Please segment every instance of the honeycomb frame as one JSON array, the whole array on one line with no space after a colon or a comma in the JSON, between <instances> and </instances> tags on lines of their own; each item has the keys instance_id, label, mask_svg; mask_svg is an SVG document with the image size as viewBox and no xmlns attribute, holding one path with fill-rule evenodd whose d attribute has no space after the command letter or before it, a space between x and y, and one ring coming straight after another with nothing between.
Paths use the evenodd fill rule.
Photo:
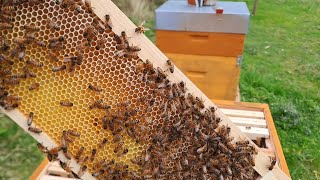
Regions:
<instances>
[{"instance_id":1,"label":"honeycomb frame","mask_svg":"<svg viewBox=\"0 0 320 180\"><path fill-rule=\"evenodd\" d=\"M91 0L92 6L96 15L98 15L102 20L105 14L111 14L113 25L112 31L119 35L125 29L130 39L130 44L138 45L142 49L139 53L139 57L143 60L149 59L155 67L167 68L166 63L167 57L156 48L152 42L143 35L137 34L132 31L137 27L109 0L105 1L97 0ZM56 142L60 140L56 138L60 135L55 134L55 138L51 140L52 134L45 134L46 130L42 133L38 135L27 131L28 127L26 123L26 115L30 111L24 110L20 111L16 110L11 111L7 111L1 108L5 113L31 135L39 142L50 148L57 146ZM194 95L203 99L206 107L212 106L217 107L175 66L175 73L168 73L168 78L172 81L176 82L185 81L188 91ZM96 97L89 102L84 100L87 95L76 97L78 90L74 88L72 89L65 89L61 91L70 91L67 93L75 95L71 98L60 94L60 100L68 100L75 101L75 99L79 100L82 110L86 111L89 103L101 97L93 92L88 93ZM249 139L219 110L217 112L217 116L221 117L222 121L220 125L225 125L231 127L231 136L235 137L235 140L244 139ZM266 175L269 171L266 167L269 165L269 157L262 152L259 152L255 159L257 163L256 162L255 170L262 176ZM52 75L52 79L56 86L59 81L64 81L67 85L69 80L71 81L70 85L76 85L81 78L74 76L83 74L88 72L81 72L81 68L76 69L75 73L79 73L72 76L67 74L69 79L56 77ZM103 64L97 59L103 59L103 57L95 57L108 52L99 53L94 53L87 55L87 58L92 56L93 60L85 65L96 67L98 63ZM54 11L52 7L53 12L48 11L44 11L43 15L48 13L54 15L62 16L60 25L62 26L64 21L78 21L81 25L81 20L69 19L68 14L62 15ZM28 21L33 22L32 18L36 18L35 13L26 11L26 8L21 8L21 13L28 13L25 17L31 19ZM70 166L74 172L78 172L79 168L78 164L72 159ZM284 177L282 171L276 167L271 171L278 177ZM118 82L109 84L117 87L109 92L116 91L118 92L110 95L119 94L123 93L119 89ZM30 58L35 58L39 56L44 59L44 56L40 50L29 53L34 55ZM70 29L69 33L80 33L79 27L75 25L74 27L69 27ZM85 78L92 79L89 83L97 83L98 79L94 79L95 74L89 75ZM64 112L64 108L60 107L57 113L60 116L67 116L68 114ZM41 121L45 121L48 123L50 120L44 116L42 118L36 117L42 120L34 121L41 126ZM74 50L77 43L72 42L66 46ZM118 64L109 64L110 71L114 71L112 69L117 69ZM90 173L86 173L82 178L87 179L93 178ZM129 148L135 146L130 140L125 143ZM51 131L57 131L57 133L61 133L60 127L53 127ZM48 84L45 89L52 89L51 93L54 91L60 91L56 88L49 88ZM20 32L15 37L22 36L20 29L13 29ZM57 118L57 116L44 113L47 117L53 117ZM46 106L40 101L36 101L41 107ZM117 102L110 102L110 106L116 106ZM20 109L26 109L27 104L22 103L23 105ZM40 96L44 94L37 94L35 95L29 94L31 98L36 95ZM91 117L91 124L94 124L93 120L97 117ZM27 82L21 84L26 88L28 84ZM64 159L66 158L60 153L59 158ZM134 152L126 159L134 157ZM63 59L63 55L61 53L58 58ZM32 107L31 111L35 111L37 107ZM116 97L113 99L123 99L123 97ZM51 70L47 65L43 68L48 68L47 71ZM78 91L89 91L84 88ZM52 122L49 126L53 126L56 122ZM56 36L63 35L55 32ZM131 94L127 93L122 95L128 96ZM99 143L99 140L95 140L95 144ZM88 82L81 85L87 86ZM76 147L71 150L76 152ZM115 45L111 45L113 48L115 51ZM100 77L103 81L106 77ZM97 135L92 135L93 140L96 136ZM136 147L138 150L134 150L138 152L140 147ZM59 62L56 66L63 64ZM133 73L129 68L128 72ZM23 15L21 15L21 19L24 19ZM49 33L43 33L44 36ZM67 51L66 55L71 53ZM102 87L107 89L108 86ZM70 129L74 129L72 125ZM255 144L250 141L253 146ZM22 67L21 62L19 67ZM34 102L29 103L34 105ZM105 67L98 70L105 69ZM43 81L47 81L45 78Z\"/></svg>"}]
</instances>

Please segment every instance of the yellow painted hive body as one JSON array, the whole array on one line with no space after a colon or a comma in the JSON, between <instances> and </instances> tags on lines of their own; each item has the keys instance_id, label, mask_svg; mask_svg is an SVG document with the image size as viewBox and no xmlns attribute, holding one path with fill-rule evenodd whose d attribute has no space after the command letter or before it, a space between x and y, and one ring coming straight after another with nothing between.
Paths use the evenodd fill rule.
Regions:
<instances>
[{"instance_id":1,"label":"yellow painted hive body","mask_svg":"<svg viewBox=\"0 0 320 180\"><path fill-rule=\"evenodd\" d=\"M231 169L239 174L244 177L253 177L257 175L252 164L248 159L255 157L254 153L243 153L241 159L245 159L239 164L240 152L244 149L254 151L255 147L251 141L242 148L225 150L225 146L232 141L232 148L235 143L230 136L237 134L236 140L244 136L231 124L232 130L227 128L229 123L216 109L212 122L222 120L221 124L226 125L215 129L213 125L206 123L209 115L205 114L210 108L205 109L198 104L193 102L185 108L178 107L174 110L174 103L178 101L184 103L188 101L182 100L182 96L187 99L187 93L169 98L173 88L173 81L168 89L161 88L157 85L153 87L151 80L145 81L149 74L154 75L153 68L157 71L157 67L152 67L152 70L145 70L141 74L137 70L137 62L147 62L138 57L130 58L118 55L116 36L111 30L96 31L89 47L83 45L88 42L84 35L96 16L94 13L88 13L83 6L76 8L63 8L60 1L47 1L39 3L32 1L17 5L12 13L14 20L12 29L4 28L2 23L0 30L0 37L7 40L10 45L10 51L2 51L3 55L14 61L13 66L1 59L0 70L10 69L12 75L17 75L25 73L26 68L37 76L35 77L21 78L19 85L10 85L6 83L10 75L0 72L1 85L7 88L10 96L15 95L21 98L18 109L27 117L30 112L34 112L34 118L32 126L42 129L56 144L61 144L63 130L74 130L81 134L80 138L74 138L74 142L70 143L68 147L73 157L74 157L81 146L85 147L85 155L90 157L93 149L97 149L97 155L93 162L89 160L86 164L90 173L97 172L93 168L94 164L104 159L109 162L113 158L117 163L122 162L129 165L129 171L140 171L140 167L132 163L131 159L138 156L142 153L146 162L142 174L147 174L159 178L160 170L156 171L157 167L157 149L152 149L161 145L160 161L164 164L166 179L173 173L182 176L181 172L176 170L177 162L181 157L190 158L190 162L199 161L199 167L203 168L201 160L216 158L224 162L223 170L225 174L217 170L215 177L230 176ZM63 48L54 52L59 59L56 63L48 52L53 52L47 47L42 47L31 41L26 47L25 57L20 61L13 51L17 38L24 38L26 34L26 25L34 25L41 30L34 32L36 39L42 41L48 46L52 38L64 37ZM121 117L126 116L127 121L113 125L121 130L116 134L112 135L109 124L107 130L102 127L102 120L105 115L110 123L113 115L115 121L121 120ZM207 157L209 153L197 154L200 158L193 159L189 152L196 153L207 144L209 147L209 141L205 134L209 134L217 148L211 152L213 156ZM114 152L114 147L119 144L112 142L119 133L123 136L124 147L129 149L128 153L118 157ZM138 125L134 123L132 128L136 129L136 139L130 138L127 134L128 127L122 125L139 120ZM70 62L64 62L66 58L77 57L81 53L83 57L83 62L70 67ZM88 108L98 100L102 100L104 106L109 105L110 109ZM34 67L25 63L29 60L44 64L42 67ZM101 88L102 92L94 92L88 88L89 84ZM58 29L48 27L48 19L58 24ZM64 101L73 102L73 107L66 107L59 104ZM57 72L53 72L53 68L60 67L65 64L67 69ZM104 138L108 139L107 144L101 148L97 148ZM39 83L40 87L30 91L30 84ZM166 144L161 144L161 134L165 132ZM264 159L264 164L269 164L269 160L263 155L259 155L259 159ZM104 40L103 45L100 49L96 47L99 40ZM268 165L264 165L259 172L266 173ZM155 163L146 168L149 158ZM164 102L168 103L167 111L162 108ZM245 164L248 164L245 169L237 170ZM237 160L229 168L227 164ZM152 156L147 159L147 153L152 153ZM193 169L188 172L201 171L198 169ZM189 174L188 177L195 176L200 174ZM206 106L214 106L206 101ZM218 166L214 160L212 166ZM134 115L126 115L127 111ZM179 69L174 72L179 75ZM132 42L129 37L130 47ZM148 127L144 132L143 127ZM144 69L148 65L144 63ZM224 139L230 138L230 142ZM152 169L151 173L146 171ZM249 174L243 176L244 172ZM183 79L188 83L188 79ZM61 2L70 2L66 0Z\"/></svg>"}]
</instances>

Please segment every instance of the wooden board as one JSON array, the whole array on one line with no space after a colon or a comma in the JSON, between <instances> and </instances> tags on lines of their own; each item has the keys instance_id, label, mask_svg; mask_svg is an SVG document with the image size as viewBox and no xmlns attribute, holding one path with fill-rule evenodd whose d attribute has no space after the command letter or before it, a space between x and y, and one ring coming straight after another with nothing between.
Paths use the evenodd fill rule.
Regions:
<instances>
[{"instance_id":1,"label":"wooden board","mask_svg":"<svg viewBox=\"0 0 320 180\"><path fill-rule=\"evenodd\" d=\"M166 68L166 63L167 58L146 36L142 35L138 35L134 33L135 25L116 7L112 1L108 0L92 0L91 2L95 12L102 20L106 14L110 14L113 21L114 29L113 29L115 33L120 34L121 31L126 30L128 35L130 37L130 43L137 45L143 49L139 54L140 58L145 59L143 60L149 59L156 67L158 66L164 69ZM207 107L212 106L216 106L180 71L176 67L175 73L169 75L169 79L178 82L182 81L186 82L188 91L194 95L203 98ZM256 165L254 168L261 176L265 176L269 171L267 167L270 163L269 157L262 152L258 152L256 156ZM249 139L236 127L219 109L216 115L222 118L221 125L228 125L231 129L231 136L235 137L236 140L245 139ZM26 117L20 112L18 110L8 111L2 110L6 114L25 130L27 131ZM44 132L39 135L31 134L37 141L42 143L50 148L57 146ZM277 166L272 171L278 179L289 179ZM70 166L74 172L79 172L79 166L72 158ZM93 177L88 173L81 177L84 179L93 179ZM66 162L65 157L60 153L59 158ZM251 143L253 146L254 144L252 141Z\"/></svg>"},{"instance_id":2,"label":"wooden board","mask_svg":"<svg viewBox=\"0 0 320 180\"><path fill-rule=\"evenodd\" d=\"M245 38L245 34L216 33L212 32L208 33L202 32L174 31L158 30L156 32L156 44L158 48L162 51L166 53L174 53L187 54L200 55L219 56L236 57L243 54L244 44Z\"/></svg>"},{"instance_id":3,"label":"wooden board","mask_svg":"<svg viewBox=\"0 0 320 180\"><path fill-rule=\"evenodd\" d=\"M190 55L182 54L166 53L169 59L171 59L179 69L185 73L187 77L211 99L219 99L230 100L234 101L236 99L239 81L240 75L240 67L237 63L237 58L233 57L210 56Z\"/></svg>"}]
</instances>

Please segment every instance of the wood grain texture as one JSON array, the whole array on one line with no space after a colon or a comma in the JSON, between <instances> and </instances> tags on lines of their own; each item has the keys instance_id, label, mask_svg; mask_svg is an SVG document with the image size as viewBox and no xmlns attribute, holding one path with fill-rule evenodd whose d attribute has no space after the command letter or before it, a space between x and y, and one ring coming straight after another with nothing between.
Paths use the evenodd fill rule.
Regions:
<instances>
[{"instance_id":1,"label":"wood grain texture","mask_svg":"<svg viewBox=\"0 0 320 180\"><path fill-rule=\"evenodd\" d=\"M155 66L159 66L165 70L165 62L167 58L146 36L134 33L135 25L131 22L111 0L92 0L91 2L95 12L103 20L105 14L110 14L111 16L114 28L113 27L114 32L118 34L125 29L130 39L130 44L139 45L142 49L139 54L140 58L145 60L148 59L153 62ZM187 85L189 92L196 96L200 97L205 100L206 107L213 106L217 107L178 69L176 68L174 73L168 76L170 80L178 82L185 81ZM261 176L265 176L269 171L267 167L270 163L269 157L265 154L260 151L256 156L256 165L254 168ZM221 125L227 125L231 127L231 131L230 135L236 138L236 140L243 139L250 139L243 134L219 109L216 115L222 118ZM26 117L20 112L18 110L8 111L3 110L5 114L6 114L12 119L21 127L28 132L27 130ZM29 132L37 141L42 143L50 148L57 146L45 133L41 133L40 135L36 135ZM277 166L272 172L273 172L277 178L282 180L289 179ZM74 172L78 172L80 167L72 158L70 166ZM85 173L82 177L84 179L94 179L89 173ZM65 157L61 154L59 154L59 158L65 161ZM255 146L253 142L251 140L251 144Z\"/></svg>"}]
</instances>

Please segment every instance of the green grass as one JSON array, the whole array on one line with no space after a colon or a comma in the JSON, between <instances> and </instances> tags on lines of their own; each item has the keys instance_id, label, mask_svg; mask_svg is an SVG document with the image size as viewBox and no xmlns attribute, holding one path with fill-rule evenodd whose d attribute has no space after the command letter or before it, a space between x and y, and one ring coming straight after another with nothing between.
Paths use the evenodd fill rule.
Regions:
<instances>
[{"instance_id":1,"label":"green grass","mask_svg":"<svg viewBox=\"0 0 320 180\"><path fill-rule=\"evenodd\" d=\"M31 136L26 133L17 125L7 117L2 117L0 120L0 179L27 179L37 167L43 158L44 158L42 154L38 151L36 146L36 142Z\"/></svg>"},{"instance_id":2,"label":"green grass","mask_svg":"<svg viewBox=\"0 0 320 180\"><path fill-rule=\"evenodd\" d=\"M241 73L240 87L242 101L269 103L287 162L293 179L320 179L320 135L319 131L320 123L320 20L320 0L260 0L256 16L250 18L250 31L246 38L244 60ZM43 157L36 147L33 139L7 118L0 118L0 179L26 179L39 164ZM152 27L155 22L151 19L147 19L146 27ZM154 42L154 29L146 33ZM247 0L248 6L252 7L252 0ZM143 21L132 18L137 24Z\"/></svg>"},{"instance_id":3,"label":"green grass","mask_svg":"<svg viewBox=\"0 0 320 180\"><path fill-rule=\"evenodd\" d=\"M286 159L293 179L319 179L320 167L320 135L319 131L320 123L320 53L320 19L318 15L320 14L320 1L294 0L277 0L265 1L261 0L258 6L257 15L251 18L250 27L250 32L246 38L244 58L241 75L240 85L242 101L259 102L269 103Z\"/></svg>"}]
</instances>

